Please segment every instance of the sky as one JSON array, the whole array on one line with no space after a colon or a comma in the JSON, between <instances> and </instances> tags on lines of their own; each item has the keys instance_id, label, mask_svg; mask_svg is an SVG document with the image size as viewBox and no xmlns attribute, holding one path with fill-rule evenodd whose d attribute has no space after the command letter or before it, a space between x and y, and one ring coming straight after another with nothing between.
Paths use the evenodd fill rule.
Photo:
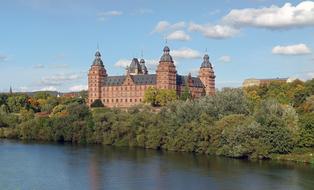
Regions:
<instances>
[{"instance_id":1,"label":"sky","mask_svg":"<svg viewBox=\"0 0 314 190\"><path fill-rule=\"evenodd\" d=\"M190 74L197 76L204 54L208 53L216 75L216 88L241 86L244 79L251 78L266 78L287 77L305 80L314 78L314 1L253 0L196 0L192 1L172 0L61 0L0 0L0 92L8 92L11 85L14 91L22 91L54 90L65 92L82 90L87 88L87 73L93 61L95 52L99 47L108 75L120 75L125 74L125 67L130 64L133 57L145 59L150 73L154 73L164 46L169 46L179 74Z\"/></svg>"}]
</instances>

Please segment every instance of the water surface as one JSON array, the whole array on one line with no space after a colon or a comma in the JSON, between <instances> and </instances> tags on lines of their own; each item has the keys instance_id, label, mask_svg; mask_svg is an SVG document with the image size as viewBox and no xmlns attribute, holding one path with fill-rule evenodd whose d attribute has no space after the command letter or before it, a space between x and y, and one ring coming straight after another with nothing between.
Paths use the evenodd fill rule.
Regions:
<instances>
[{"instance_id":1,"label":"water surface","mask_svg":"<svg viewBox=\"0 0 314 190\"><path fill-rule=\"evenodd\" d=\"M191 189L195 190L212 189L218 189L225 190L234 189L239 190L243 189L272 190L306 189L310 190L314 190L314 167L310 165L303 165L292 163L281 163L270 161L259 161L255 162L249 161L198 155L188 153L166 152L129 148L120 148L109 146L97 146L87 145L87 146L64 144L48 144L24 143L17 141L0 140L0 190L53 190L57 189L68 190L74 189L77 190L96 190L105 189L114 190L125 189L136 190Z\"/></svg>"}]
</instances>

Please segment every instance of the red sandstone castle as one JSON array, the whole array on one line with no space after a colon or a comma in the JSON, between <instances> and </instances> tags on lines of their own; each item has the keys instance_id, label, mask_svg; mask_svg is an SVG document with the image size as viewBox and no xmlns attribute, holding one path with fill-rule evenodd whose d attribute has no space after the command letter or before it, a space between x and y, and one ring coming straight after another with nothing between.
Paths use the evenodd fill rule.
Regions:
<instances>
[{"instance_id":1,"label":"red sandstone castle","mask_svg":"<svg viewBox=\"0 0 314 190\"><path fill-rule=\"evenodd\" d=\"M130 65L127 69L126 75L118 76L108 76L99 51L96 52L94 60L88 74L88 105L92 104L95 100L100 99L106 107L129 107L140 103L144 101L144 91L150 87L154 87L158 89L172 89L176 91L178 96L182 93L187 85L192 97L195 98L206 95L213 95L215 92L215 77L212 65L209 60L209 56L205 54L200 68L198 77L193 77L189 74L188 76L184 76L177 74L176 68L173 60L170 54L170 50L167 45L163 50L163 54L161 57L155 74L149 74L143 58L139 62L138 59L134 57Z\"/></svg>"}]
</instances>

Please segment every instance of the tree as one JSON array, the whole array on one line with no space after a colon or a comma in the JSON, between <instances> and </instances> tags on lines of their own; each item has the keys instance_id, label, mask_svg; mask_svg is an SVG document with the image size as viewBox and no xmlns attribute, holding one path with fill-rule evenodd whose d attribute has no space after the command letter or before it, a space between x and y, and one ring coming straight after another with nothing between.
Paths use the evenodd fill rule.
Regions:
<instances>
[{"instance_id":1,"label":"tree","mask_svg":"<svg viewBox=\"0 0 314 190\"><path fill-rule=\"evenodd\" d=\"M9 108L10 112L14 112L17 113L19 112L21 108L25 108L28 109L29 107L28 100L28 96L26 95L21 94L19 95L10 96L7 101L7 104Z\"/></svg>"},{"instance_id":2,"label":"tree","mask_svg":"<svg viewBox=\"0 0 314 190\"><path fill-rule=\"evenodd\" d=\"M29 109L31 110L27 110L23 108L23 109L20 110L20 118L22 122L30 120L34 118L34 114L33 110Z\"/></svg>"},{"instance_id":3,"label":"tree","mask_svg":"<svg viewBox=\"0 0 314 190\"><path fill-rule=\"evenodd\" d=\"M104 107L104 106L101 100L100 99L96 99L91 105L91 107L95 108L100 107Z\"/></svg>"},{"instance_id":4,"label":"tree","mask_svg":"<svg viewBox=\"0 0 314 190\"><path fill-rule=\"evenodd\" d=\"M176 91L171 89L157 89L153 87L150 87L145 91L144 96L144 102L147 103L151 104L153 106L164 106L168 103L173 101L177 99Z\"/></svg>"},{"instance_id":5,"label":"tree","mask_svg":"<svg viewBox=\"0 0 314 190\"><path fill-rule=\"evenodd\" d=\"M35 99L46 99L51 96L48 92L42 91L40 92L36 92L34 96Z\"/></svg>"},{"instance_id":6,"label":"tree","mask_svg":"<svg viewBox=\"0 0 314 190\"><path fill-rule=\"evenodd\" d=\"M307 113L303 115L300 119L300 122L299 122L301 130L300 136L300 140L299 145L303 147L314 147L314 112L310 112L312 113Z\"/></svg>"},{"instance_id":7,"label":"tree","mask_svg":"<svg viewBox=\"0 0 314 190\"><path fill-rule=\"evenodd\" d=\"M153 87L149 87L149 88L145 90L144 95L144 102L147 103L148 103L153 106L156 106L156 99L157 93L157 89Z\"/></svg>"},{"instance_id":8,"label":"tree","mask_svg":"<svg viewBox=\"0 0 314 190\"><path fill-rule=\"evenodd\" d=\"M160 106L164 106L168 103L176 100L177 98L176 91L171 89L158 89L157 91L156 100L156 104Z\"/></svg>"},{"instance_id":9,"label":"tree","mask_svg":"<svg viewBox=\"0 0 314 190\"><path fill-rule=\"evenodd\" d=\"M188 84L186 84L182 93L180 96L180 100L184 100L183 101L187 100L191 98L191 95L190 90Z\"/></svg>"},{"instance_id":10,"label":"tree","mask_svg":"<svg viewBox=\"0 0 314 190\"><path fill-rule=\"evenodd\" d=\"M263 100L259 108L254 115L256 120L262 127L261 135L262 141L267 147L268 145L271 153L289 153L292 149L296 143L297 133L297 128L294 123L297 119L295 111L292 109L286 109L274 99L267 100ZM292 121L290 123L286 121L286 120Z\"/></svg>"}]
</instances>

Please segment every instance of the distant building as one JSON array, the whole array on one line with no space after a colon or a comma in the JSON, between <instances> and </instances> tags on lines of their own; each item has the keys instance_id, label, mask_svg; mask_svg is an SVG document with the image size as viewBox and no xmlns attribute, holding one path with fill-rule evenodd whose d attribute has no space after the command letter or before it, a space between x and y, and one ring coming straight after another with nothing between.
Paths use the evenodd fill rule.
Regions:
<instances>
[{"instance_id":1,"label":"distant building","mask_svg":"<svg viewBox=\"0 0 314 190\"><path fill-rule=\"evenodd\" d=\"M215 92L215 77L212 65L209 60L209 56L206 54L200 68L198 77L193 77L190 75L185 76L177 74L177 71L168 46L165 46L156 71L156 74L149 74L145 64L145 60L141 59L139 62L137 58L134 57L129 67L127 67L125 75L117 76L108 76L107 72L101 59L101 55L99 51L96 52L94 60L88 74L88 105L92 104L95 100L100 99L105 106L110 107L129 107L140 103L144 101L144 91L150 87L154 87L158 89L172 89L176 91L179 96L184 90L187 84L193 98L197 98L206 95L213 95Z\"/></svg>"},{"instance_id":2,"label":"distant building","mask_svg":"<svg viewBox=\"0 0 314 190\"><path fill-rule=\"evenodd\" d=\"M252 78L244 80L243 84L241 85L244 87L259 86L268 85L272 82L276 82L283 83L289 82L288 81L289 78L277 78L263 79L259 79Z\"/></svg>"}]
</instances>

